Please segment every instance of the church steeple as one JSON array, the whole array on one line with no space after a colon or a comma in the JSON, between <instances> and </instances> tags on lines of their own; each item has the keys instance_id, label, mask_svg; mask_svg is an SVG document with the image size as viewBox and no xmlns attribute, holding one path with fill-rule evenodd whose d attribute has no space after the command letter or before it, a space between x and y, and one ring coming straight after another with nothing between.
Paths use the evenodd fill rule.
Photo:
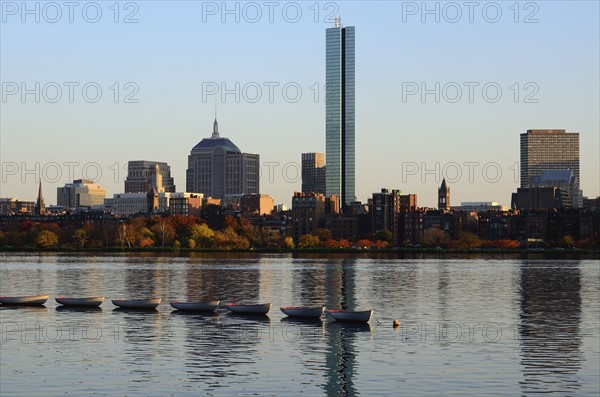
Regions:
<instances>
[{"instance_id":1,"label":"church steeple","mask_svg":"<svg viewBox=\"0 0 600 397\"><path fill-rule=\"evenodd\" d=\"M46 209L42 193L42 189L41 180L39 183L38 195L34 210L35 215L42 215L46 214Z\"/></svg>"},{"instance_id":2,"label":"church steeple","mask_svg":"<svg viewBox=\"0 0 600 397\"><path fill-rule=\"evenodd\" d=\"M445 178L444 178L440 187L438 190L438 210L442 210L445 211L450 210L450 188L446 186Z\"/></svg>"}]
</instances>

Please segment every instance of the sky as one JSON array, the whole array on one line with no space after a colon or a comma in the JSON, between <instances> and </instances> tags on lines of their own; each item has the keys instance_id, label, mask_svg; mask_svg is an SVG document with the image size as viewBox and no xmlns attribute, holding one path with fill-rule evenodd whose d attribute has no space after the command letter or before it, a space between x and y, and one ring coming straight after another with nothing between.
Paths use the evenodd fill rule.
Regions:
<instances>
[{"instance_id":1,"label":"sky","mask_svg":"<svg viewBox=\"0 0 600 397\"><path fill-rule=\"evenodd\" d=\"M79 178L93 179L111 195L123 191L128 160L166 161L170 166L178 191L184 191L188 155L194 145L211 134L216 107L221 135L230 138L243 152L260 154L261 172L260 192L274 197L276 203L290 204L293 192L301 190L300 165L302 152L325 152L325 31L339 15L345 26L356 26L356 198L364 202L382 187L418 195L418 206L436 206L439 183L446 176L453 206L465 201L496 201L507 206L519 183L519 135L529 129L562 129L580 133L581 187L587 197L600 195L600 118L599 5L598 1L478 2L420 2L380 1L299 2L123 1L27 2L2 0L0 30L0 160L2 167L0 196L34 201L41 179L46 204L56 204L56 188Z\"/></svg>"}]
</instances>

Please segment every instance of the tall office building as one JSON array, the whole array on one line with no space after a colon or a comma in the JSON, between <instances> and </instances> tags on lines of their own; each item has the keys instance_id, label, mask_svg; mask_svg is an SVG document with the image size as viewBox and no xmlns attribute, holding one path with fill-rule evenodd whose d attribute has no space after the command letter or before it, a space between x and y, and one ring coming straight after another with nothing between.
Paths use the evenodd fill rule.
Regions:
<instances>
[{"instance_id":1,"label":"tall office building","mask_svg":"<svg viewBox=\"0 0 600 397\"><path fill-rule=\"evenodd\" d=\"M188 192L200 192L206 197L221 199L224 204L231 203L238 203L244 194L259 194L259 155L244 153L228 138L220 137L217 121L215 117L212 136L201 140L192 150L188 158L188 167L186 175L186 188Z\"/></svg>"},{"instance_id":2,"label":"tall office building","mask_svg":"<svg viewBox=\"0 0 600 397\"><path fill-rule=\"evenodd\" d=\"M341 197L342 211L356 200L355 193L355 27L342 27L340 18L336 18L335 27L326 29L326 173L326 194L330 197L333 193Z\"/></svg>"},{"instance_id":3,"label":"tall office building","mask_svg":"<svg viewBox=\"0 0 600 397\"><path fill-rule=\"evenodd\" d=\"M175 192L176 190L173 177L171 177L171 172L170 167L166 162L148 161L128 161L128 173L125 182L125 193L147 193L153 186L160 192ZM158 185L156 181L162 182Z\"/></svg>"},{"instance_id":4,"label":"tall office building","mask_svg":"<svg viewBox=\"0 0 600 397\"><path fill-rule=\"evenodd\" d=\"M318 193L325 194L325 162L323 153L302 153L302 193Z\"/></svg>"},{"instance_id":5,"label":"tall office building","mask_svg":"<svg viewBox=\"0 0 600 397\"><path fill-rule=\"evenodd\" d=\"M564 130L527 130L527 132L520 135L520 147L521 169L520 174L521 180L519 185L523 188L534 186L536 178L540 177L545 170L572 170L578 182L580 181L579 144L579 133L573 132L568 133Z\"/></svg>"}]
</instances>

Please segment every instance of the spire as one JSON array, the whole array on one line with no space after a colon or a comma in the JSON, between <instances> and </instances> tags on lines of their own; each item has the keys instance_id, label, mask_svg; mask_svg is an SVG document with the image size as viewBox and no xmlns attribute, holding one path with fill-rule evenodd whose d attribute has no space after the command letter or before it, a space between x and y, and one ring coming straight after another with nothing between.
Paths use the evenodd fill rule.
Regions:
<instances>
[{"instance_id":1,"label":"spire","mask_svg":"<svg viewBox=\"0 0 600 397\"><path fill-rule=\"evenodd\" d=\"M213 125L213 129L212 138L219 138L218 126L217 117L217 107L216 98L215 100L215 119Z\"/></svg>"},{"instance_id":2,"label":"spire","mask_svg":"<svg viewBox=\"0 0 600 397\"><path fill-rule=\"evenodd\" d=\"M35 215L43 215L46 213L46 209L42 193L42 188L41 181L40 179L39 185L37 201L36 202L34 211Z\"/></svg>"},{"instance_id":3,"label":"spire","mask_svg":"<svg viewBox=\"0 0 600 397\"><path fill-rule=\"evenodd\" d=\"M441 190L445 190L446 188L446 184L445 179L444 177L440 188Z\"/></svg>"}]
</instances>

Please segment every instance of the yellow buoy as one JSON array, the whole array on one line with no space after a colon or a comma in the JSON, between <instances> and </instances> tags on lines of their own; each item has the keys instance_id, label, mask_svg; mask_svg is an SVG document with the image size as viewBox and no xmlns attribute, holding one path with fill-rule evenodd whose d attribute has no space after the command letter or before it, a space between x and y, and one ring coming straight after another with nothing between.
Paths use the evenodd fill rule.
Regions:
<instances>
[{"instance_id":1,"label":"yellow buoy","mask_svg":"<svg viewBox=\"0 0 600 397\"><path fill-rule=\"evenodd\" d=\"M393 322L393 327L399 327L400 323L401 322L397 319L396 318Z\"/></svg>"}]
</instances>

